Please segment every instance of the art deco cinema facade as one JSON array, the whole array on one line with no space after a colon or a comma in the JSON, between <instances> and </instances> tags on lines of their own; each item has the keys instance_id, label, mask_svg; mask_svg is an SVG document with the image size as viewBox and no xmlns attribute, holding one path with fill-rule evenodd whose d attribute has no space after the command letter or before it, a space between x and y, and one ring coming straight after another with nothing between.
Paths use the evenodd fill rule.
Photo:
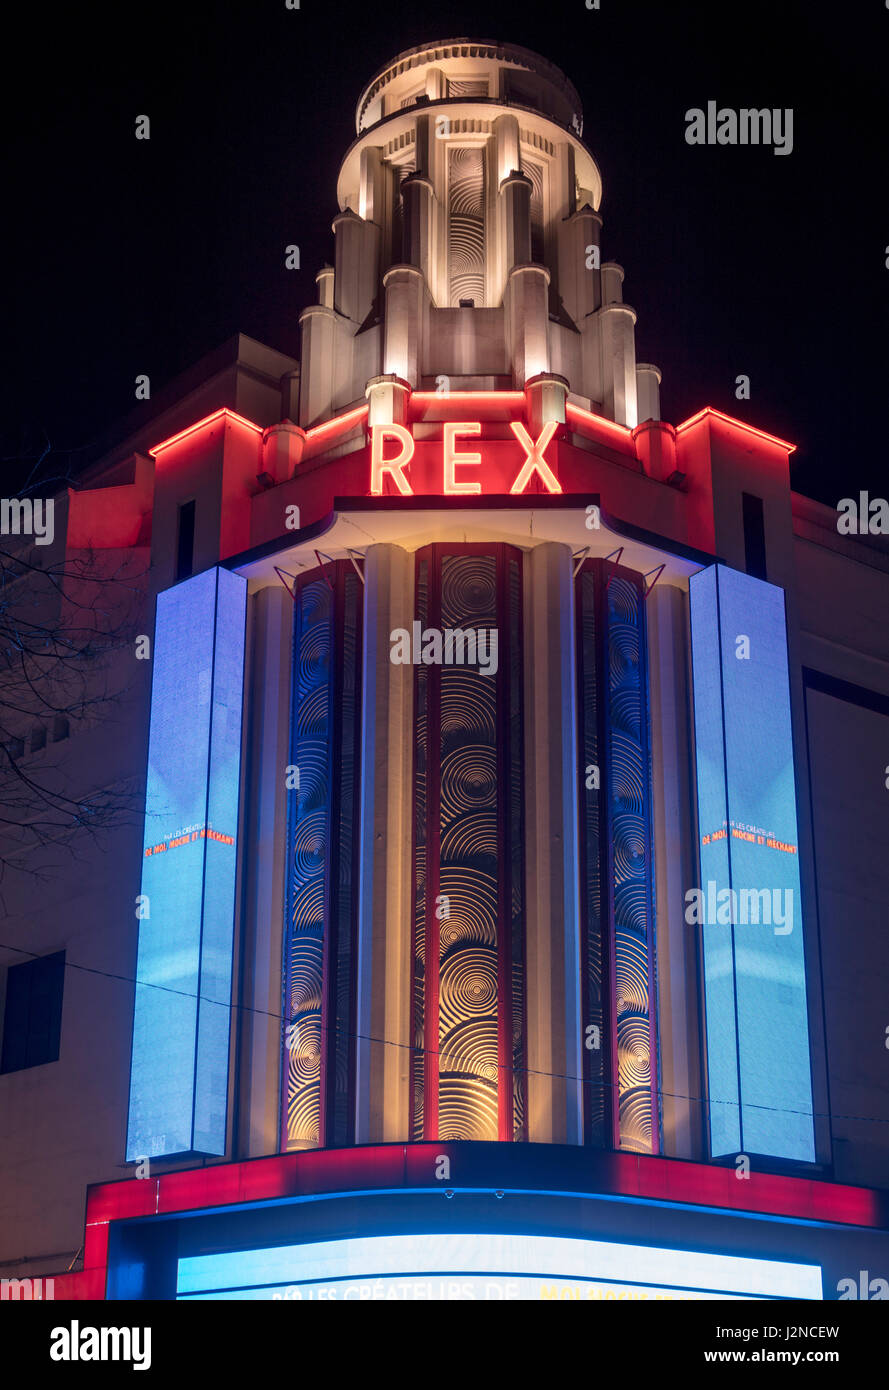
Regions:
<instances>
[{"instance_id":1,"label":"art deco cinema facade","mask_svg":"<svg viewBox=\"0 0 889 1390\"><path fill-rule=\"evenodd\" d=\"M638 362L621 266L600 257L602 187L572 83L546 60L514 46L456 40L403 52L365 87L338 181L334 264L320 270L298 362L244 339L212 360L70 495L63 546L127 549L146 558L145 631L153 637L150 684L128 736L133 763L146 770L144 840L121 829L114 873L129 947L127 1003L95 1024L107 1054L106 1107L84 1140L77 1180L87 1191L85 1249L55 1297L372 1297L369 1287L409 1297L838 1297L839 1281L863 1270L889 1277L884 1002L889 972L878 882L861 883L859 864L887 815L878 773L889 712L889 643L876 618L889 588L886 553L837 534L833 513L790 492L787 442L708 407L676 427L660 419L658 368ZM42 1249L68 1248L74 1203L41 1230ZM40 1253L22 1232L1 1253ZM836 770L853 748L867 776Z\"/></svg>"}]
</instances>

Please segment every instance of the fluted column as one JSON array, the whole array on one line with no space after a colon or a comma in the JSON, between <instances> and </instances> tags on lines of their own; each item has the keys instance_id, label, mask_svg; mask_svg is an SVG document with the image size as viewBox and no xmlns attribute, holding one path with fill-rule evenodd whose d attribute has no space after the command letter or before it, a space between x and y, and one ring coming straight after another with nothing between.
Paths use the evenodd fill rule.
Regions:
<instances>
[{"instance_id":1,"label":"fluted column","mask_svg":"<svg viewBox=\"0 0 889 1390\"><path fill-rule=\"evenodd\" d=\"M648 420L660 420L660 413L659 387L661 382L661 372L655 365L637 363L636 370L637 396L637 416L640 424Z\"/></svg>"},{"instance_id":2,"label":"fluted column","mask_svg":"<svg viewBox=\"0 0 889 1390\"><path fill-rule=\"evenodd\" d=\"M606 263L602 268L603 305L599 312L601 339L603 406L605 413L616 422L634 428L638 421L635 349L636 312L622 301L623 268L614 263Z\"/></svg>"},{"instance_id":3,"label":"fluted column","mask_svg":"<svg viewBox=\"0 0 889 1390\"><path fill-rule=\"evenodd\" d=\"M273 584L257 592L250 605L250 627L253 646L249 767L248 796L251 853L245 857L244 917L245 947L243 952L244 972L240 985L242 1029L239 1062L241 1102L238 1118L237 1157L250 1159L279 1151L279 1113L281 1074L281 1020L284 902L287 848L281 828L286 819L286 794L283 770L288 761L293 603L283 585Z\"/></svg>"},{"instance_id":4,"label":"fluted column","mask_svg":"<svg viewBox=\"0 0 889 1390\"><path fill-rule=\"evenodd\" d=\"M364 567L365 595L362 692L364 728L361 771L360 856L356 1084L356 1143L391 1142L409 1138L411 1023L413 665L392 664L390 634L396 628L411 629L414 601L413 556L396 545L376 544L367 548Z\"/></svg>"},{"instance_id":5,"label":"fluted column","mask_svg":"<svg viewBox=\"0 0 889 1390\"><path fill-rule=\"evenodd\" d=\"M591 207L585 206L566 218L560 225L558 241L560 295L566 309L578 327L582 328L585 319L601 305L601 269L596 266L600 244L602 219Z\"/></svg>"},{"instance_id":6,"label":"fluted column","mask_svg":"<svg viewBox=\"0 0 889 1390\"><path fill-rule=\"evenodd\" d=\"M365 221L347 208L333 220L336 252L333 308L356 325L362 324L371 310L377 289L379 268L380 230L376 223Z\"/></svg>"},{"instance_id":7,"label":"fluted column","mask_svg":"<svg viewBox=\"0 0 889 1390\"><path fill-rule=\"evenodd\" d=\"M432 241L433 186L429 179L419 174L414 174L407 177L401 184L403 240L403 256L405 263L415 266L422 271L428 282L431 263Z\"/></svg>"},{"instance_id":8,"label":"fluted column","mask_svg":"<svg viewBox=\"0 0 889 1390\"><path fill-rule=\"evenodd\" d=\"M547 541L526 554L525 687L525 753L526 803L528 1140L532 1142L580 1144L582 1137L582 1024L580 998L577 784L579 762L574 711L576 699L574 613L571 551L568 546Z\"/></svg>"},{"instance_id":9,"label":"fluted column","mask_svg":"<svg viewBox=\"0 0 889 1390\"><path fill-rule=\"evenodd\" d=\"M315 277L317 289L317 303L326 308L334 308L334 284L335 274L334 267L325 264L317 273Z\"/></svg>"},{"instance_id":10,"label":"fluted column","mask_svg":"<svg viewBox=\"0 0 889 1390\"><path fill-rule=\"evenodd\" d=\"M415 266L402 264L391 267L383 279L385 298L385 318L383 365L385 374L393 374L407 381L416 389L420 382L421 354L428 293L423 272Z\"/></svg>"},{"instance_id":11,"label":"fluted column","mask_svg":"<svg viewBox=\"0 0 889 1390\"><path fill-rule=\"evenodd\" d=\"M500 197L503 209L503 221L505 240L505 265L508 273L516 266L528 264L531 260L531 226L530 203L533 186L528 177L514 170L500 182Z\"/></svg>"},{"instance_id":12,"label":"fluted column","mask_svg":"<svg viewBox=\"0 0 889 1390\"><path fill-rule=\"evenodd\" d=\"M550 274L544 266L526 264L515 266L509 273L505 297L507 335L514 385L518 390L529 378L549 369L548 327Z\"/></svg>"},{"instance_id":13,"label":"fluted column","mask_svg":"<svg viewBox=\"0 0 889 1390\"><path fill-rule=\"evenodd\" d=\"M337 339L336 315L334 309L315 304L304 310L300 317L301 339L301 362L299 424L305 428L310 428L330 416L333 394L335 346Z\"/></svg>"}]
</instances>

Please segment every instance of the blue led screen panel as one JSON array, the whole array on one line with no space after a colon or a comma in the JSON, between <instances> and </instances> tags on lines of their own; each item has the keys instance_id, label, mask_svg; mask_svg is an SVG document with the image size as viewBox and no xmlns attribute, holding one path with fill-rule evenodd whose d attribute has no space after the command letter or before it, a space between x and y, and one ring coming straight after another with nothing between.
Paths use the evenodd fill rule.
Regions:
<instances>
[{"instance_id":1,"label":"blue led screen panel","mask_svg":"<svg viewBox=\"0 0 889 1390\"><path fill-rule=\"evenodd\" d=\"M223 1155L225 1148L245 643L246 580L225 570L212 568L158 595L154 647L144 843L127 1148L127 1160L192 1152Z\"/></svg>"},{"instance_id":2,"label":"blue led screen panel","mask_svg":"<svg viewBox=\"0 0 889 1390\"><path fill-rule=\"evenodd\" d=\"M822 1299L822 1279L820 1266L725 1254L526 1233L449 1233L380 1235L179 1258L176 1296L180 1299L270 1300L339 1299L534 1299L554 1297L589 1299L677 1299L681 1300Z\"/></svg>"},{"instance_id":3,"label":"blue led screen panel","mask_svg":"<svg viewBox=\"0 0 889 1390\"><path fill-rule=\"evenodd\" d=\"M780 588L718 564L690 578L690 598L701 886L696 906L686 908L686 919L700 923L703 949L710 1139L713 1155L745 1152L811 1163L815 1158L813 1112L784 596Z\"/></svg>"}]
</instances>

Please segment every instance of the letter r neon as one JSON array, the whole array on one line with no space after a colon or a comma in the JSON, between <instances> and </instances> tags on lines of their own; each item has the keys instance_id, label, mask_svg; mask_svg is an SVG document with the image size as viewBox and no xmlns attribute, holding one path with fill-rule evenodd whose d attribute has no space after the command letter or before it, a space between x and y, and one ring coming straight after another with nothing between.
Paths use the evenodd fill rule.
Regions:
<instances>
[{"instance_id":1,"label":"letter r neon","mask_svg":"<svg viewBox=\"0 0 889 1390\"><path fill-rule=\"evenodd\" d=\"M403 468L411 462L414 454L415 444L410 432L403 426L398 424L376 425L371 427L371 495L383 495L383 475L388 472L401 495L413 495L413 490L403 475ZM401 450L397 457L385 460L383 456L386 438L398 440L401 445Z\"/></svg>"}]
</instances>

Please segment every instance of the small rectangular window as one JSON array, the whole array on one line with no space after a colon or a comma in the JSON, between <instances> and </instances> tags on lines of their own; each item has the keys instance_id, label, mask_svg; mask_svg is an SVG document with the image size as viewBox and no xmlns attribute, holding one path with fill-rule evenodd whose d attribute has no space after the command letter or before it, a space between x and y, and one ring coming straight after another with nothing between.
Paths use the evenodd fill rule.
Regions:
<instances>
[{"instance_id":1,"label":"small rectangular window","mask_svg":"<svg viewBox=\"0 0 889 1390\"><path fill-rule=\"evenodd\" d=\"M176 582L188 577L193 573L194 542L195 526L195 500L193 499L179 506L177 549Z\"/></svg>"},{"instance_id":2,"label":"small rectangular window","mask_svg":"<svg viewBox=\"0 0 889 1390\"><path fill-rule=\"evenodd\" d=\"M760 497L744 492L742 498L745 559L745 567L748 574L766 581L767 575L763 501Z\"/></svg>"},{"instance_id":3,"label":"small rectangular window","mask_svg":"<svg viewBox=\"0 0 889 1390\"><path fill-rule=\"evenodd\" d=\"M65 961L65 952L61 951L11 967L8 971L0 1072L7 1073L57 1061L59 1056Z\"/></svg>"}]
</instances>

